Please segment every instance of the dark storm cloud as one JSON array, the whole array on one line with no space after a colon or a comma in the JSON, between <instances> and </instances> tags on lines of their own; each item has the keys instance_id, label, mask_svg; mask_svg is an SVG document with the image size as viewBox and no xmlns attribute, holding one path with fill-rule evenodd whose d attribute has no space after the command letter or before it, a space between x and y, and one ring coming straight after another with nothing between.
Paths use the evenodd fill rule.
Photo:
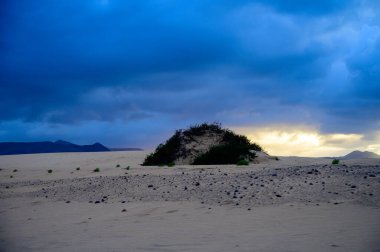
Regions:
<instances>
[{"instance_id":1,"label":"dark storm cloud","mask_svg":"<svg viewBox=\"0 0 380 252\"><path fill-rule=\"evenodd\" d=\"M15 109L2 112L2 117L8 119L21 117L30 120L39 120L53 108L66 108L67 102L76 105L81 95L99 86L126 86L130 88L153 90L158 89L181 90L191 88L197 83L184 84L181 80L164 83L158 79L142 83L136 76L158 73L187 71L226 61L230 58L234 50L229 38L211 24L207 24L209 17L197 13L196 6L178 5L173 2L161 2L123 1L106 3L102 1L83 1L79 3L71 1L58 2L44 1L36 3L31 0L21 2L11 2L7 5L9 13L5 21L8 25L2 32L5 46L2 51L2 69L1 75L3 100L2 106ZM14 99L19 93L23 99Z\"/></svg>"},{"instance_id":2,"label":"dark storm cloud","mask_svg":"<svg viewBox=\"0 0 380 252\"><path fill-rule=\"evenodd\" d=\"M379 99L380 45L379 6L371 1L302 1L298 0L286 1L174 1L166 0L136 1L93 0L79 1L24 1L3 1L0 29L0 120L3 129L0 133L0 139L12 140L17 135L24 139L43 138L44 133L32 129L42 128L51 135L73 134L88 127L82 139L87 139L106 128L112 128L116 135L128 130L139 137L129 142L143 142L148 135L196 122L218 120L228 124L307 123L318 125L326 132L352 132L372 130L379 126ZM115 144L118 138L107 135L103 140ZM160 131L149 127L157 121Z\"/></svg>"},{"instance_id":3,"label":"dark storm cloud","mask_svg":"<svg viewBox=\"0 0 380 252\"><path fill-rule=\"evenodd\" d=\"M357 96L370 99L379 100L380 94L380 37L372 44L374 44L371 48L367 48L354 57L351 57L348 61L348 65L350 69L354 76L353 81L358 84L354 86L354 92ZM375 32L379 33L379 28Z\"/></svg>"},{"instance_id":4,"label":"dark storm cloud","mask_svg":"<svg viewBox=\"0 0 380 252\"><path fill-rule=\"evenodd\" d=\"M349 0L345 1L335 0L329 0L311 1L295 0L291 0L285 1L279 0L263 1L257 1L264 4L268 4L277 10L282 12L299 14L310 15L321 15L328 14L336 12L340 12L352 4L355 1Z\"/></svg>"}]
</instances>

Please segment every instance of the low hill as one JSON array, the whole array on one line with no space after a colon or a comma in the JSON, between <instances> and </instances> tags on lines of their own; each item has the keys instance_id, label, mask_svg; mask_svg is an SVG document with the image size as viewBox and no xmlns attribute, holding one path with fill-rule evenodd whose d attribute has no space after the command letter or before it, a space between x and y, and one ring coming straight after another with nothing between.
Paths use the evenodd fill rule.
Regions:
<instances>
[{"instance_id":1,"label":"low hill","mask_svg":"<svg viewBox=\"0 0 380 252\"><path fill-rule=\"evenodd\" d=\"M251 143L246 136L236 134L228 129L223 129L220 124L216 123L210 124L204 123L204 124L192 126L188 129L184 130L177 130L173 136L164 143L159 145L153 153L147 156L142 165L189 164L198 165L221 164L235 164L240 161L248 163L258 156L254 152L261 152L263 149L257 144Z\"/></svg>"},{"instance_id":2,"label":"low hill","mask_svg":"<svg viewBox=\"0 0 380 252\"><path fill-rule=\"evenodd\" d=\"M373 152L365 151L354 151L342 157L339 158L342 159L354 159L371 158L380 158L380 155L377 154Z\"/></svg>"},{"instance_id":3,"label":"low hill","mask_svg":"<svg viewBox=\"0 0 380 252\"><path fill-rule=\"evenodd\" d=\"M110 151L108 148L99 143L97 143L90 145L78 145L65 141L59 140L54 142L49 141L37 142L0 142L0 155L28 154L39 153L49 153L70 152L93 152Z\"/></svg>"}]
</instances>

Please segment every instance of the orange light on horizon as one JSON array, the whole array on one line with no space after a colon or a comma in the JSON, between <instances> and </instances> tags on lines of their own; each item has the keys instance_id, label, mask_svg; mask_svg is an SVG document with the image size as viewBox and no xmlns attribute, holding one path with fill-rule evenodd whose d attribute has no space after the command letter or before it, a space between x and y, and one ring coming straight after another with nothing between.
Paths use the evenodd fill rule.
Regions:
<instances>
[{"instance_id":1,"label":"orange light on horizon","mask_svg":"<svg viewBox=\"0 0 380 252\"><path fill-rule=\"evenodd\" d=\"M245 135L251 140L259 144L271 155L286 156L304 156L313 157L336 156L346 155L348 153L354 150L366 150L380 153L380 145L378 144L380 137L380 131L375 139L371 140L365 139L363 134L345 134L341 133L329 134L323 134L314 128L301 125L292 126L286 125L282 125L280 126L274 126L254 128L244 127L231 127L232 129L241 134Z\"/></svg>"}]
</instances>

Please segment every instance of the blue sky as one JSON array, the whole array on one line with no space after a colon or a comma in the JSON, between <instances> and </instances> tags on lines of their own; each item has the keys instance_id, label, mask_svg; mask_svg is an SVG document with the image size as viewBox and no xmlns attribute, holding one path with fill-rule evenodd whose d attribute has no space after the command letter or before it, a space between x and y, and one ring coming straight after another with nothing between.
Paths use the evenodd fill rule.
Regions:
<instances>
[{"instance_id":1,"label":"blue sky","mask_svg":"<svg viewBox=\"0 0 380 252\"><path fill-rule=\"evenodd\" d=\"M195 123L218 121L224 125L250 136L276 154L297 154L300 150L292 149L291 145L301 145L295 140L306 134L304 145L315 150L304 155L320 155L340 153L353 149L380 151L380 70L380 2L365 0L334 0L308 1L294 0L188 1L160 0L134 1L94 0L74 1L30 0L10 1L1 2L0 30L0 141L31 141L63 139L79 143L101 142L108 146L151 148L168 137L175 130ZM337 136L344 137L334 145L328 143ZM319 142L318 147L309 144L315 142L310 134L316 136ZM280 146L285 146L288 151L272 145L283 141ZM331 146L323 151L317 149Z\"/></svg>"}]
</instances>

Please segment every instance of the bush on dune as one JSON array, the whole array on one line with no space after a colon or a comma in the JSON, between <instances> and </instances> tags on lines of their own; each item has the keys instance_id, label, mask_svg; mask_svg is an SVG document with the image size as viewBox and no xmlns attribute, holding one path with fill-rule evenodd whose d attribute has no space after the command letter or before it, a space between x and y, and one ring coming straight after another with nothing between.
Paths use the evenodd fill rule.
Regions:
<instances>
[{"instance_id":1,"label":"bush on dune","mask_svg":"<svg viewBox=\"0 0 380 252\"><path fill-rule=\"evenodd\" d=\"M254 151L262 151L263 149L258 145L254 143L251 143L249 139L245 136L233 133L233 132L227 129L228 130L224 130L224 134L222 142L223 144L211 147L207 152L199 156L194 160L193 164L196 165L221 164L237 164L241 160L245 160L248 162L257 157Z\"/></svg>"},{"instance_id":2,"label":"bush on dune","mask_svg":"<svg viewBox=\"0 0 380 252\"><path fill-rule=\"evenodd\" d=\"M332 162L333 165L335 165L339 164L340 161L338 159L334 159Z\"/></svg>"},{"instance_id":3,"label":"bush on dune","mask_svg":"<svg viewBox=\"0 0 380 252\"><path fill-rule=\"evenodd\" d=\"M204 123L200 124L196 124L191 126L187 130L183 131L184 135L189 136L200 136L204 134L208 131L211 131L217 134L223 133L224 130L222 128L220 123L215 123L217 122L210 124Z\"/></svg>"},{"instance_id":4,"label":"bush on dune","mask_svg":"<svg viewBox=\"0 0 380 252\"><path fill-rule=\"evenodd\" d=\"M238 166L249 165L249 161L245 160L246 159L242 159L240 160L235 164Z\"/></svg>"},{"instance_id":5,"label":"bush on dune","mask_svg":"<svg viewBox=\"0 0 380 252\"><path fill-rule=\"evenodd\" d=\"M199 137L209 137L214 140L215 136L219 136L217 142L210 146L207 151L194 155L194 158L191 164L196 165L221 164L236 164L241 160L252 161L256 156L255 151L264 151L261 147L255 143L253 143L245 136L237 134L228 129L223 129L219 123L214 123L210 124L204 123L191 126L186 130L177 130L174 135L163 144L159 145L154 152L147 156L142 165L156 165L160 166L167 165L171 166L174 165L177 159L182 157L183 153L195 153L188 149L187 144L191 142L198 144Z\"/></svg>"},{"instance_id":6,"label":"bush on dune","mask_svg":"<svg viewBox=\"0 0 380 252\"><path fill-rule=\"evenodd\" d=\"M251 150L248 145L230 144L224 144L226 145L213 146L210 150L196 158L193 163L195 165L200 165L223 164L235 164L241 160L252 160L257 156L253 153L249 151Z\"/></svg>"},{"instance_id":7,"label":"bush on dune","mask_svg":"<svg viewBox=\"0 0 380 252\"><path fill-rule=\"evenodd\" d=\"M177 130L173 136L163 144L161 144L156 148L155 152L147 156L143 163L143 165L149 166L150 165L161 165L163 166L167 164L174 163L176 157L177 159L176 154L179 150L181 144L180 140L181 131Z\"/></svg>"}]
</instances>

